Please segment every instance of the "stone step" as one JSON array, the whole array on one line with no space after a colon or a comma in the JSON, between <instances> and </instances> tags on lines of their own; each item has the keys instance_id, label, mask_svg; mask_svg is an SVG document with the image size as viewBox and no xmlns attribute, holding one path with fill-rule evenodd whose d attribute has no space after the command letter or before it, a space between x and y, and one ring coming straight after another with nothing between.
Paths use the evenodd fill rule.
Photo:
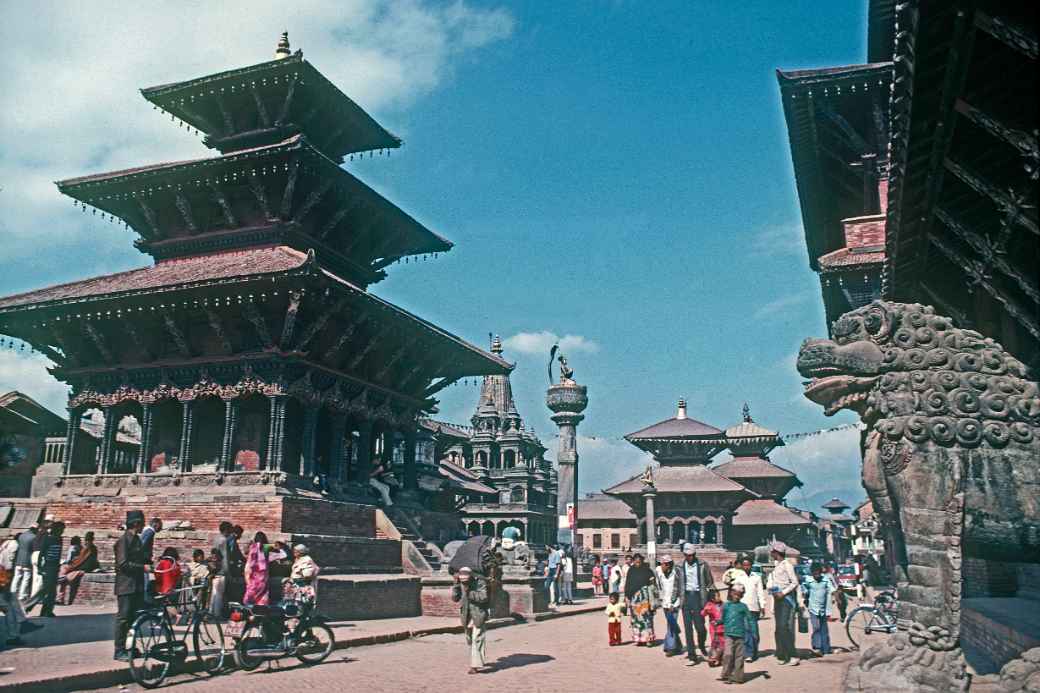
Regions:
<instances>
[{"instance_id":1,"label":"stone step","mask_svg":"<svg viewBox=\"0 0 1040 693\"><path fill-rule=\"evenodd\" d=\"M410 617L421 615L421 579L415 575L381 574L325 575L319 576L318 595L318 612L330 620L351 620Z\"/></svg>"}]
</instances>

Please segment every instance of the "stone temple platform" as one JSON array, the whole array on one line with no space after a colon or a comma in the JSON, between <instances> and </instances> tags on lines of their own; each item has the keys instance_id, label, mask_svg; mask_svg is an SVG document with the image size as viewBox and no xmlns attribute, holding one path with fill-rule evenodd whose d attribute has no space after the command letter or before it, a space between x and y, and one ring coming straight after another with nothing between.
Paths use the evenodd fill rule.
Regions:
<instances>
[{"instance_id":1,"label":"stone temple platform","mask_svg":"<svg viewBox=\"0 0 1040 693\"><path fill-rule=\"evenodd\" d=\"M165 526L156 541L156 553L169 546L177 548L183 560L189 560L193 548L210 549L222 520L244 527L243 552L256 531L263 531L270 541L282 540L290 545L305 543L323 570L318 587L324 610L330 618L383 618L421 615L420 578L403 574L401 540L377 507L318 493L299 477L279 472L231 472L170 474L64 476L43 497L0 499L0 504L15 507L13 518L50 514L66 524L65 538L94 531L104 571L86 576L77 599L85 603L114 603L112 588L113 549L127 510L141 509L147 517L161 517ZM20 531L12 525L7 531Z\"/></svg>"}]
</instances>

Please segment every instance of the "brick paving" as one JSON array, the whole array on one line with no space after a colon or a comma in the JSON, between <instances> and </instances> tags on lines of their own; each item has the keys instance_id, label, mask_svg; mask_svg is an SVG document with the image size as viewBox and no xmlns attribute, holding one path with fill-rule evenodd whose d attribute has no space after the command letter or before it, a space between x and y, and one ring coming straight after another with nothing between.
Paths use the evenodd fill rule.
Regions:
<instances>
[{"instance_id":1,"label":"brick paving","mask_svg":"<svg viewBox=\"0 0 1040 693\"><path fill-rule=\"evenodd\" d=\"M268 693L350 689L369 691L492 691L496 693L572 691L594 684L613 688L635 686L643 693L693 688L699 691L731 690L735 687L716 681L720 670L703 664L687 669L683 657L665 658L660 648L638 648L630 644L608 648L604 617L597 612L491 630L488 635L488 656L495 668L489 673L467 676L468 654L461 635L434 635L387 644L338 650L322 665L307 667L287 658L271 668L250 673L236 672L215 678L191 675L174 676L167 684L180 693L225 692L235 690ZM838 624L831 624L832 638L838 651L831 656L806 659L799 667L781 667L769 656L746 666L748 680L742 690L779 692L812 690L822 693L840 690L845 670L857 655L844 650L847 641ZM762 621L764 651L773 650L772 620ZM798 635L798 644L803 656L809 657L807 635ZM663 617L658 617L658 627L663 628ZM137 691L137 686L126 686L127 691Z\"/></svg>"}]
</instances>

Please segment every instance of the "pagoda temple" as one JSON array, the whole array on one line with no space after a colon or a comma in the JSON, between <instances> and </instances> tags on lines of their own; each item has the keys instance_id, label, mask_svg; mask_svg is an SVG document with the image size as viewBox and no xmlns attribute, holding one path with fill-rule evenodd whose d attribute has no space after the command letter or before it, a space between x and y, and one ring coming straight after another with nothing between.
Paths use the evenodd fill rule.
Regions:
<instances>
[{"instance_id":1,"label":"pagoda temple","mask_svg":"<svg viewBox=\"0 0 1040 693\"><path fill-rule=\"evenodd\" d=\"M654 536L660 550L670 545L676 551L686 542L700 547L730 551L748 551L775 537L804 552L816 549L811 519L783 504L784 496L802 483L794 473L770 462L768 452L784 443L778 434L755 423L746 404L741 422L726 429L717 428L687 416L686 400L680 400L676 416L625 436L626 440L651 455L659 464L652 472L656 503ZM647 541L643 475L637 475L603 492L625 503L637 519L641 542ZM712 459L726 448L733 454L731 460L712 466Z\"/></svg>"},{"instance_id":2,"label":"pagoda temple","mask_svg":"<svg viewBox=\"0 0 1040 693\"><path fill-rule=\"evenodd\" d=\"M213 530L224 519L272 534L350 535L375 540L375 509L367 481L374 457L402 460L403 497L420 498L419 478L440 472L418 468L416 451L417 417L435 408L437 391L468 375L506 376L511 364L368 292L396 260L451 250L451 245L342 167L345 158L399 147L401 143L288 45L284 34L274 60L141 91L155 107L204 134L203 144L219 153L207 158L156 164L62 180L56 186L88 214L121 221L136 235L135 246L155 261L146 267L0 298L0 333L26 341L53 361L52 375L71 386L67 436L59 482L45 500L48 510L74 527L115 528L128 508L144 506L150 515L181 518L197 530ZM378 560L358 552L317 557L323 565L341 566L353 559L372 573L380 566L401 569L392 547ZM116 456L116 434L127 416L139 423L140 443L136 457ZM100 412L104 421L98 453L76 445L82 418Z\"/></svg>"},{"instance_id":3,"label":"pagoda temple","mask_svg":"<svg viewBox=\"0 0 1040 693\"><path fill-rule=\"evenodd\" d=\"M470 427L433 422L445 443L442 460L456 476L460 472L474 475L482 487L494 489L494 493L480 497L470 491L462 508L462 520L467 534L498 536L509 526L520 529L522 539L535 544L553 543L556 535L557 472L544 456L546 449L533 430L526 426L516 407L508 373L486 375ZM500 357L503 351L501 339L495 335L490 346L491 353Z\"/></svg>"}]
</instances>

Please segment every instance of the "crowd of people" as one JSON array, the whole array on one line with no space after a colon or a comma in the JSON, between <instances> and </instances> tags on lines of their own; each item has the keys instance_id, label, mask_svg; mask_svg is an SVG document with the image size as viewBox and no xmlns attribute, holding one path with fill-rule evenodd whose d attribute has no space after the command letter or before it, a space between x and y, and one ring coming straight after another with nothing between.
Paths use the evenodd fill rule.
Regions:
<instances>
[{"instance_id":1,"label":"crowd of people","mask_svg":"<svg viewBox=\"0 0 1040 693\"><path fill-rule=\"evenodd\" d=\"M845 596L826 566L813 564L810 578L800 581L783 543L775 542L769 547L773 566L766 579L756 572L751 557L737 557L717 584L707 563L698 559L695 545L685 544L680 564L669 553L660 556L656 566L650 566L643 555L637 553L608 561L593 558L592 579L594 593L608 595L607 616L608 646L622 645L622 623L627 615L632 641L637 646L649 647L659 644L655 628L656 612L663 612L666 632L660 644L666 656L686 655L688 667L705 660L709 666L721 667L720 681L737 684L744 682L744 665L759 659L760 623L768 608L773 614L776 646L774 653L779 665L796 666L800 663L795 644L798 622L805 614L812 629L811 647L820 656L832 653L828 625L835 607L844 619Z\"/></svg>"},{"instance_id":2,"label":"crowd of people","mask_svg":"<svg viewBox=\"0 0 1040 693\"><path fill-rule=\"evenodd\" d=\"M290 547L281 541L270 542L264 532L256 532L246 546L242 541L245 529L228 521L220 522L217 536L207 548L193 548L190 561L182 562L178 547L167 546L155 557L157 539L163 530L163 519L154 517L147 521L142 510L129 511L114 548L115 593L117 608L114 630L115 660L127 660L126 637L133 620L149 599L188 587L175 602L182 604L193 601L218 619L225 618L229 602L264 605L287 599L314 599L319 568L304 544ZM0 646L21 646L23 634L42 627L27 620L33 609L40 606L40 617L53 617L55 605L73 605L85 575L102 569L93 531L71 537L65 547L64 523L48 515L36 525L0 543Z\"/></svg>"}]
</instances>

